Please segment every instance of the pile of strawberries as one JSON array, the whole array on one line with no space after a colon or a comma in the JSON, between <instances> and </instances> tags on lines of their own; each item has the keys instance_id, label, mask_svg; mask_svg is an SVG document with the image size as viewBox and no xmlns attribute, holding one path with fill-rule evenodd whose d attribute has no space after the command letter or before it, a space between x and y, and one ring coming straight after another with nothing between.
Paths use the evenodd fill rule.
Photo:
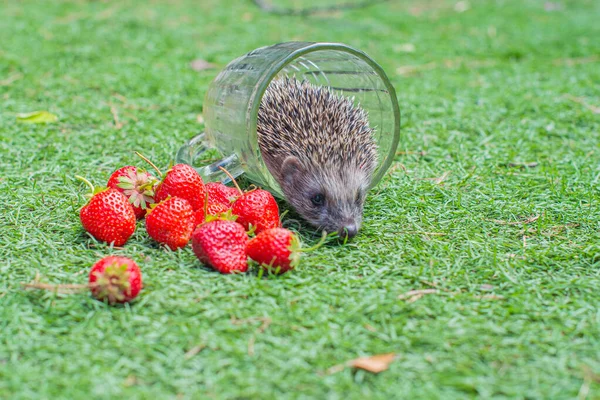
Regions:
<instances>
[{"instance_id":1,"label":"pile of strawberries","mask_svg":"<svg viewBox=\"0 0 600 400\"><path fill-rule=\"evenodd\" d=\"M138 220L145 218L145 230L152 239L174 251L186 247L190 241L194 253L202 263L224 274L241 273L248 271L249 259L257 263L259 267L274 273L285 273L299 264L301 249L297 235L281 227L278 205L270 192L260 189L255 189L244 192L237 186L232 188L220 183L205 183L193 167L185 164L173 165L164 175L151 163L160 176L160 181L148 172L133 166L126 166L117 170L111 175L105 188L94 188L88 181L81 177L92 189L89 202L80 210L80 218L84 229L96 239L118 246L123 246L135 231ZM113 303L121 303L131 301L140 290L142 282L140 269L133 261L125 257L110 256L101 260L93 266L89 278L90 289L96 298Z\"/></svg>"}]
</instances>

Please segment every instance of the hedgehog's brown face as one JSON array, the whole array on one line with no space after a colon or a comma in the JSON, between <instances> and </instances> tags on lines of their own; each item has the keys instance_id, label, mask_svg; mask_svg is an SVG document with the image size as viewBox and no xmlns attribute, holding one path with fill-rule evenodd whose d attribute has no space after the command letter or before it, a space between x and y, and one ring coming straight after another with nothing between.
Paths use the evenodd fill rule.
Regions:
<instances>
[{"instance_id":1,"label":"hedgehog's brown face","mask_svg":"<svg viewBox=\"0 0 600 400\"><path fill-rule=\"evenodd\" d=\"M283 163L281 170L281 187L289 203L311 224L328 232L338 232L340 236L350 238L356 235L361 225L364 201L371 178L371 172L351 166L335 169L311 168L303 166L296 157L288 157Z\"/></svg>"}]
</instances>

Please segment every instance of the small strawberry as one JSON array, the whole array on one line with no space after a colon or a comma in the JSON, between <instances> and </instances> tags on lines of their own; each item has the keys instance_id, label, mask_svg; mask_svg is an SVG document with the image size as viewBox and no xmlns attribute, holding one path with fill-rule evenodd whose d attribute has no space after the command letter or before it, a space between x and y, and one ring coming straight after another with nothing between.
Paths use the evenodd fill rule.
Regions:
<instances>
[{"instance_id":1,"label":"small strawberry","mask_svg":"<svg viewBox=\"0 0 600 400\"><path fill-rule=\"evenodd\" d=\"M134 261L128 258L119 256L107 256L94 264L91 269L89 276L89 286L94 297L101 301L106 301L110 304L130 302L137 296L142 287L142 275L139 267Z\"/></svg>"},{"instance_id":2,"label":"small strawberry","mask_svg":"<svg viewBox=\"0 0 600 400\"><path fill-rule=\"evenodd\" d=\"M206 190L202 179L195 169L189 165L185 164L176 164L167 172L160 184L156 187L154 199L157 202L164 200L169 196L182 198L188 201L194 211L204 208L204 204L206 195Z\"/></svg>"},{"instance_id":3,"label":"small strawberry","mask_svg":"<svg viewBox=\"0 0 600 400\"><path fill-rule=\"evenodd\" d=\"M216 203L221 204L229 208L232 202L236 200L240 195L240 194L236 188L226 186L222 183L218 182L210 182L205 185L208 197L207 198L207 202L210 204L214 204Z\"/></svg>"},{"instance_id":4,"label":"small strawberry","mask_svg":"<svg viewBox=\"0 0 600 400\"><path fill-rule=\"evenodd\" d=\"M186 246L190 239L195 226L195 219L194 212L189 202L184 199L176 197L171 197L153 206L149 211L146 217L146 230L149 236L158 242L166 245L173 251Z\"/></svg>"},{"instance_id":5,"label":"small strawberry","mask_svg":"<svg viewBox=\"0 0 600 400\"><path fill-rule=\"evenodd\" d=\"M298 236L289 230L282 228L272 228L259 233L247 243L246 250L246 254L253 260L257 262L265 268L282 273L286 272L296 267L300 260L300 242Z\"/></svg>"},{"instance_id":6,"label":"small strawberry","mask_svg":"<svg viewBox=\"0 0 600 400\"><path fill-rule=\"evenodd\" d=\"M232 213L238 216L237 222L243 225L246 229L250 229L250 225L254 226L257 234L267 229L280 227L280 219L278 206L273 196L267 191L260 189L256 189L241 195L232 205Z\"/></svg>"},{"instance_id":7,"label":"small strawberry","mask_svg":"<svg viewBox=\"0 0 600 400\"><path fill-rule=\"evenodd\" d=\"M326 241L327 235L325 231L321 240L314 246L310 248L302 248L298 236L289 230L282 228L272 228L261 232L249 241L246 246L246 255L260 264L262 268L277 273L284 273L294 268L299 264L301 253L312 251L320 247Z\"/></svg>"},{"instance_id":8,"label":"small strawberry","mask_svg":"<svg viewBox=\"0 0 600 400\"><path fill-rule=\"evenodd\" d=\"M241 272L246 272L248 267L245 250L248 237L243 226L235 222L226 220L215 220L203 224L196 228L192 236L192 247L195 254L202 263L209 265L216 270L222 273L227 274Z\"/></svg>"},{"instance_id":9,"label":"small strawberry","mask_svg":"<svg viewBox=\"0 0 600 400\"><path fill-rule=\"evenodd\" d=\"M137 219L143 218L149 205L154 203L154 187L158 180L147 172L134 166L125 166L115 171L108 180L107 187L115 189L124 194L132 205Z\"/></svg>"},{"instance_id":10,"label":"small strawberry","mask_svg":"<svg viewBox=\"0 0 600 400\"><path fill-rule=\"evenodd\" d=\"M123 246L135 231L136 219L135 214L131 205L123 194L115 189L107 188L94 188L90 182L81 177L76 177L89 185L92 190L92 196L88 203L80 209L80 219L84 229L97 239L109 243L113 243L114 246Z\"/></svg>"}]
</instances>

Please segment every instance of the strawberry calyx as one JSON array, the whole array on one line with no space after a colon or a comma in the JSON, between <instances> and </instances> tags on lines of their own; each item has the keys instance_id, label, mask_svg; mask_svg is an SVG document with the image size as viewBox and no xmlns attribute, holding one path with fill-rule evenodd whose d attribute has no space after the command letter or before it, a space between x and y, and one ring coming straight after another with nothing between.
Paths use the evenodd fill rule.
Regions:
<instances>
[{"instance_id":1,"label":"strawberry calyx","mask_svg":"<svg viewBox=\"0 0 600 400\"><path fill-rule=\"evenodd\" d=\"M165 199L159 202L153 203L151 203L147 205L147 209L146 216L150 214L156 207L166 202L172 198L169 194Z\"/></svg>"},{"instance_id":2,"label":"strawberry calyx","mask_svg":"<svg viewBox=\"0 0 600 400\"><path fill-rule=\"evenodd\" d=\"M117 177L118 182L117 186L122 189L124 194L133 206L143 209L147 209L150 204L154 203L154 188L158 181L157 179L150 175L144 169L131 170L125 175Z\"/></svg>"},{"instance_id":3,"label":"strawberry calyx","mask_svg":"<svg viewBox=\"0 0 600 400\"><path fill-rule=\"evenodd\" d=\"M313 246L307 248L303 248L300 240L297 234L293 233L291 235L291 240L289 245L290 255L289 257L290 261L290 265L293 269L300 263L301 253L306 253L314 251L321 247L326 241L328 236L327 232L323 231L321 239Z\"/></svg>"},{"instance_id":4,"label":"strawberry calyx","mask_svg":"<svg viewBox=\"0 0 600 400\"><path fill-rule=\"evenodd\" d=\"M291 233L291 239L289 247L290 253L289 260L290 258L290 264L291 268L296 268L300 261L302 249L300 241L298 235Z\"/></svg>"},{"instance_id":5,"label":"strawberry calyx","mask_svg":"<svg viewBox=\"0 0 600 400\"><path fill-rule=\"evenodd\" d=\"M96 277L96 282L91 287L94 297L101 301L106 300L110 305L124 301L130 291L129 273L127 270L128 266L124 264L113 263L105 268L103 272L96 271L94 273Z\"/></svg>"},{"instance_id":6,"label":"strawberry calyx","mask_svg":"<svg viewBox=\"0 0 600 400\"><path fill-rule=\"evenodd\" d=\"M238 216L233 214L230 208L225 212L214 215L210 214L206 215L205 220L205 222L209 222L217 220L224 220L231 221L235 222L237 220Z\"/></svg>"}]
</instances>

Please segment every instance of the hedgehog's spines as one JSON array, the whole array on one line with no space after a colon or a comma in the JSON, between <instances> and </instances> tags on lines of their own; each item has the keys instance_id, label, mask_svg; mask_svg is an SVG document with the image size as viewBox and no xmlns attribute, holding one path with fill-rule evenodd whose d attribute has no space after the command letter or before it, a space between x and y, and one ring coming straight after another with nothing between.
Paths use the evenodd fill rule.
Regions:
<instances>
[{"instance_id":1,"label":"hedgehog's spines","mask_svg":"<svg viewBox=\"0 0 600 400\"><path fill-rule=\"evenodd\" d=\"M373 136L373 129L370 128L366 111L359 106L354 105L354 97L350 98L334 94L329 88L316 86L306 81L300 81L295 78L286 77L273 80L270 84L261 101L257 127L260 149L274 159L283 161L286 157L292 155L296 157L308 168L341 168L353 165L373 171L377 163L377 148Z\"/></svg>"}]
</instances>

